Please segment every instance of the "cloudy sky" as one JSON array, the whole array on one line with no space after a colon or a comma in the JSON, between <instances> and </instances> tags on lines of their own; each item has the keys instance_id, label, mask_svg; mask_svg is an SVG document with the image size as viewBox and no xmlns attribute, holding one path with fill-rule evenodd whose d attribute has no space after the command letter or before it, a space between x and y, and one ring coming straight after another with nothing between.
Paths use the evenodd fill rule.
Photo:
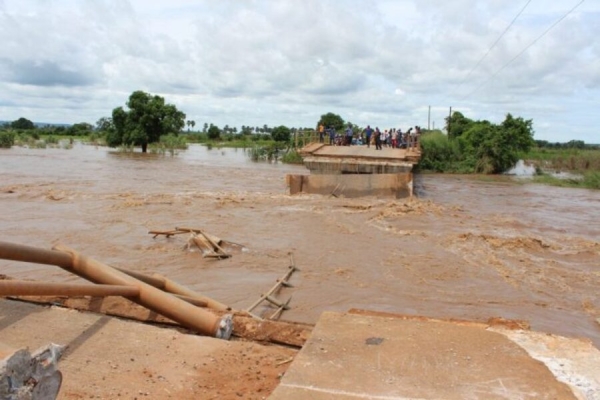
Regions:
<instances>
[{"instance_id":1,"label":"cloudy sky","mask_svg":"<svg viewBox=\"0 0 600 400\"><path fill-rule=\"evenodd\" d=\"M0 120L14 120L22 116L34 121L58 123L96 122L100 117L110 116L113 108L124 105L129 95L137 89L160 95L186 113L200 127L206 122L222 126L261 125L314 126L322 113L333 112L358 125L405 128L416 125L427 127L429 105L431 109L430 127L442 128L450 106L470 118L501 122L507 113L534 120L535 138L553 141L584 140L589 143L600 143L600 0L276 0L269 1L195 0L0 0Z\"/></svg>"}]
</instances>

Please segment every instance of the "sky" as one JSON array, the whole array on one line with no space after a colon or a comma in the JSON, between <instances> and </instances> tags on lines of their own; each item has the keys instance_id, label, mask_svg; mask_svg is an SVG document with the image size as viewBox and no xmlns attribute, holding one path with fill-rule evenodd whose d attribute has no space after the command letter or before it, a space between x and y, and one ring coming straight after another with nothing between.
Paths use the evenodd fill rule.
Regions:
<instances>
[{"instance_id":1,"label":"sky","mask_svg":"<svg viewBox=\"0 0 600 400\"><path fill-rule=\"evenodd\" d=\"M472 119L501 123L507 114L533 120L534 139L563 142L575 139L599 144L600 61L600 0L298 0L256 1L250 0L0 0L0 120L11 121L23 117L39 123L94 123L102 117L110 117L114 108L125 105L130 94L138 89L164 98L196 122L196 130L206 122L221 126L263 126L314 127L322 114L332 112L355 124L404 129L413 126L443 128L451 107Z\"/></svg>"}]
</instances>

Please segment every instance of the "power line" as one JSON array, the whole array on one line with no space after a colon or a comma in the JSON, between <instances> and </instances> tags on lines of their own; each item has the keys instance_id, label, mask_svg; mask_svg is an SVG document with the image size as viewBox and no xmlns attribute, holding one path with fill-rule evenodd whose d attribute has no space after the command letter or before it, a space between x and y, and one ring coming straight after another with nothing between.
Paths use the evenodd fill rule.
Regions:
<instances>
[{"instance_id":1,"label":"power line","mask_svg":"<svg viewBox=\"0 0 600 400\"><path fill-rule=\"evenodd\" d=\"M582 0L577 4L559 19L548 28L539 36L532 42L514 57L510 61L505 64L491 76L474 90L462 98L461 97L461 101L464 100L476 92L490 81L514 61L523 54L543 37L551 30L569 15L582 4L586 0Z\"/></svg>"},{"instance_id":2,"label":"power line","mask_svg":"<svg viewBox=\"0 0 600 400\"><path fill-rule=\"evenodd\" d=\"M491 51L497 44L515 22L532 0L528 0L527 2L510 23L491 46L483 56L469 72L465 78L461 81L457 89L458 90L470 76L474 72L484 59L488 56Z\"/></svg>"}]
</instances>

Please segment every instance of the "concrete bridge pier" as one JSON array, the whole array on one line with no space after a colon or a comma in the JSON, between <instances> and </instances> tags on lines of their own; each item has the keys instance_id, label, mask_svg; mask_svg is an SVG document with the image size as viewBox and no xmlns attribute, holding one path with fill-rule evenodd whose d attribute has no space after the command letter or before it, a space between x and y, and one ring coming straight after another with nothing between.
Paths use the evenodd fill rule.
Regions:
<instances>
[{"instance_id":1,"label":"concrete bridge pier","mask_svg":"<svg viewBox=\"0 0 600 400\"><path fill-rule=\"evenodd\" d=\"M373 147L359 146L332 146L319 143L311 143L300 151L304 164L310 170L310 175L288 175L286 179L291 194L306 193L350 197L374 196L400 198L413 197L413 178L412 174L413 166L420 160L420 152L416 149L411 150L388 148L377 150Z\"/></svg>"}]
</instances>

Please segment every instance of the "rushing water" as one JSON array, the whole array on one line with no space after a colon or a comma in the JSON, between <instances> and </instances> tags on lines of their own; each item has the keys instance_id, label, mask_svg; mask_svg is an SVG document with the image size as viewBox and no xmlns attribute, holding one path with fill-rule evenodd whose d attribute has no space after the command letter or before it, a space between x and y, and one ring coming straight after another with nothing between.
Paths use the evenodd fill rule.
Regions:
<instances>
[{"instance_id":1,"label":"rushing water","mask_svg":"<svg viewBox=\"0 0 600 400\"><path fill-rule=\"evenodd\" d=\"M550 187L514 181L506 177L490 179L468 176L423 175L416 178L418 198L410 200L368 198L348 199L313 195L287 196L285 174L309 172L301 166L251 162L242 149L209 149L194 145L176 156L115 152L105 148L76 144L73 149L0 149L0 240L48 248L59 241L105 263L149 273L158 272L236 308L245 308L287 271L290 251L301 270L292 275L293 288L284 288L277 297L294 296L283 318L313 323L324 310L345 311L352 308L486 321L490 317L526 320L536 329L572 336L589 337L600 347L600 252L599 191ZM197 252L183 249L189 237L153 238L147 232L152 229L167 230L178 226L201 228L221 238L244 244L248 249L222 261L205 259ZM17 278L56 281L75 281L79 279L55 267L0 260L0 273ZM266 306L256 310L265 314L273 311Z\"/></svg>"}]
</instances>

